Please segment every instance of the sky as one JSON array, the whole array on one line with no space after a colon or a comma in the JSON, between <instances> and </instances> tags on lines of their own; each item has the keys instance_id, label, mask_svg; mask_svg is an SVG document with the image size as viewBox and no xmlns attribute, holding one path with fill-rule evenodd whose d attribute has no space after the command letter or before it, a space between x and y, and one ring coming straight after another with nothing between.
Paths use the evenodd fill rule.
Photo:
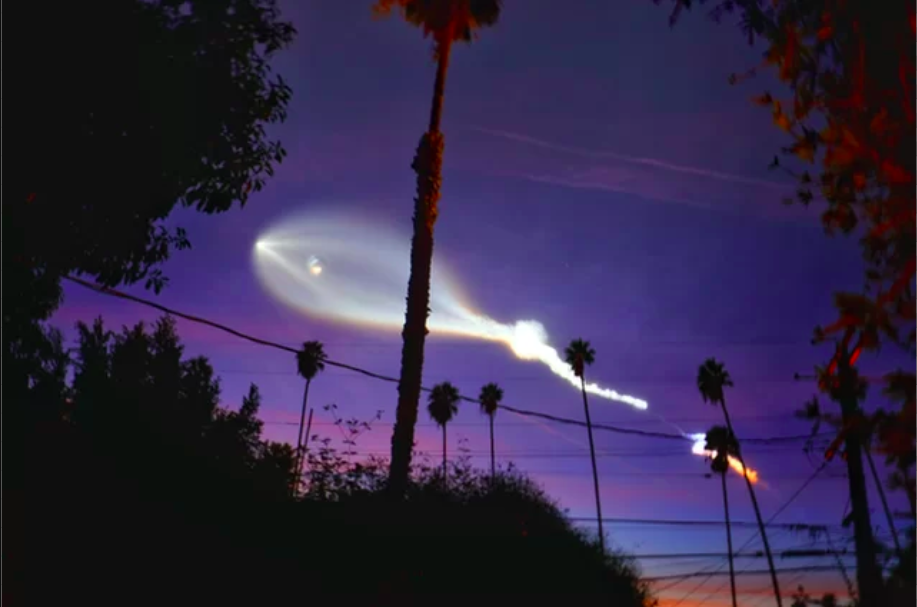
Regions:
<instances>
[{"instance_id":1,"label":"sky","mask_svg":"<svg viewBox=\"0 0 917 607\"><path fill-rule=\"evenodd\" d=\"M589 378L647 400L651 410L691 432L703 432L722 417L696 393L696 368L709 356L724 361L735 383L727 400L739 438L796 435L810 429L791 415L816 391L812 382L792 380L828 360L829 349L809 344L813 327L833 321L832 291L860 289L862 271L855 241L825 237L815 212L781 205L793 183L765 168L785 139L751 97L775 85L765 78L730 87L727 76L759 63L761 48L750 48L734 25L710 23L697 12L670 30L667 9L646 0L607 2L569 0L559 12L557 2L509 0L499 25L452 54L442 126L446 139L442 196L435 252L476 308L503 322L532 317L543 323L556 348L579 336L590 341L597 353ZM193 249L177 253L164 269L171 282L155 301L290 346L319 339L333 359L397 377L401 346L399 333L314 319L275 300L253 274L252 248L262 230L294 212L329 212L384 224L409 239L414 181L410 160L428 117L434 71L429 40L397 19L373 21L368 2L288 2L280 4L299 32L295 44L273 63L294 90L287 123L272 130L290 153L268 184L245 208L214 217L179 211L168 222L186 227ZM596 432L604 517L631 519L722 520L719 481L704 478L705 460L690 454L690 444ZM581 395L538 363L520 361L503 345L434 335L427 340L424 386L448 380L473 397L486 382L499 382L508 405L581 419ZM207 355L221 378L223 405L236 407L252 381L260 386L268 438L292 441L303 389L292 356L180 320L179 329L189 355ZM501 411L496 422L497 458L532 475L576 520L595 516L585 429L531 422ZM340 439L323 405L336 404L339 416L368 419L382 409L382 418L357 442L360 455L387 454L397 395L394 385L329 368L311 385L310 402L315 408L314 433ZM636 555L726 551L723 527L669 526L613 522L606 525L613 546ZM782 507L815 469L799 443L745 448L747 460L762 476L757 495L765 519ZM834 524L836 546L849 534L838 526L847 507L845 479L837 462L817 478L774 521ZM65 303L53 320L73 339L75 322L101 315L112 328L158 317L153 310L67 285ZM475 405L464 404L449 431L451 453L465 448L476 465L488 466L487 424ZM728 577L689 578L660 593L663 605L728 605ZM656 417L619 403L592 399L593 422L670 432ZM639 561L645 576L680 574L723 565L724 559L646 559ZM844 589L836 571L780 575L785 595L803 580L812 592ZM773 605L767 576L749 574L738 583L748 605ZM728 486L733 520L755 520L742 479L732 476ZM417 448L436 460L440 434L421 410ZM861 361L865 372L878 373L913 362L890 351ZM805 534L774 530L771 542L776 550L811 545ZM826 559L777 559L778 568L834 564ZM737 569L766 570L766 560L738 560ZM734 529L736 546L753 537L753 527ZM875 494L873 524L888 532ZM892 508L904 510L903 497L893 495ZM127 291L152 297L138 286Z\"/></svg>"}]
</instances>

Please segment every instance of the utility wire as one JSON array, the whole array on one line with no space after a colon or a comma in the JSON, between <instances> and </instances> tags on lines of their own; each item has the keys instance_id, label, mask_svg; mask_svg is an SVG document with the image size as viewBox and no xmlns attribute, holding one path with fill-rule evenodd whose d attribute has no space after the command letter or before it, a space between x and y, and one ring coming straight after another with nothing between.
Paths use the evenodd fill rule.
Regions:
<instances>
[{"instance_id":1,"label":"utility wire","mask_svg":"<svg viewBox=\"0 0 917 607\"><path fill-rule=\"evenodd\" d=\"M709 520L653 519L625 518L602 518L603 522L615 524L660 525L671 526L715 526L720 527L725 526L725 521ZM782 529L796 531L804 530L817 531L822 531L828 528L838 528L842 526L838 524L792 523L782 523L778 524L769 522L765 524L765 528ZM757 521L731 521L729 525L739 527L757 527ZM568 517L572 522L583 522L596 521L595 517ZM747 547L754 539L753 535L736 553Z\"/></svg>"},{"instance_id":2,"label":"utility wire","mask_svg":"<svg viewBox=\"0 0 917 607\"><path fill-rule=\"evenodd\" d=\"M98 293L130 301L153 308L170 315L214 328L250 342L294 354L300 352L295 348L265 339L252 336L222 324L200 317L178 311L149 300L142 298L111 288L95 284L66 274L63 278ZM688 438L680 434L647 431L604 424L592 424L593 429L601 430L621 434L682 441ZM585 427L585 422L541 412L521 409L501 404L499 408L521 415L551 421L555 423ZM323 362L329 366L344 369L379 380L397 384L399 380L395 377L384 375L324 357ZM743 443L759 442L764 443L792 441L810 439L811 435L805 435L752 439L743 439ZM460 395L460 400L471 403L480 404L478 399ZM421 387L423 392L430 392L431 388Z\"/></svg>"},{"instance_id":3,"label":"utility wire","mask_svg":"<svg viewBox=\"0 0 917 607\"><path fill-rule=\"evenodd\" d=\"M674 423L692 423L712 425L722 423L722 420L712 420L708 418L666 418L667 421ZM731 416L733 421L752 421L775 420L787 421L789 413L783 415L763 416L745 416L741 417ZM660 420L654 419L648 420L634 420L605 422L617 425L647 425L663 423ZM489 422L469 422L453 421L449 423L449 428L464 427L478 427L485 428L489 427ZM262 423L269 425L299 425L296 421L273 419L262 419ZM529 427L527 423L505 421L501 423L501 427ZM334 425L334 421L314 421L312 426L321 426ZM424 422L420 421L415 426L420 427L440 427L432 422ZM373 425L382 425L391 426L394 422L382 420L374 420ZM217 369L216 374L223 373Z\"/></svg>"},{"instance_id":4,"label":"utility wire","mask_svg":"<svg viewBox=\"0 0 917 607\"><path fill-rule=\"evenodd\" d=\"M715 575L719 576L728 575L728 572L719 571L715 571L710 573L696 572L641 578L645 581L654 582L670 580L680 580L707 575L711 576ZM787 573L836 570L836 566L827 566L813 565L811 566L805 566L785 568L776 570L777 574ZM770 575L770 569L760 569L758 570L747 570L739 572L735 572L736 575ZM704 604L703 600L700 604Z\"/></svg>"},{"instance_id":5,"label":"utility wire","mask_svg":"<svg viewBox=\"0 0 917 607\"><path fill-rule=\"evenodd\" d=\"M835 558L839 556L855 557L855 553L844 550L805 549L807 550L786 550L773 553L775 558L815 558L826 557ZM718 558L728 558L728 553L712 552L704 553L666 553L644 554L629 554L628 558L650 560L691 559ZM733 558L765 558L766 554L762 551L733 554Z\"/></svg>"},{"instance_id":6,"label":"utility wire","mask_svg":"<svg viewBox=\"0 0 917 607\"><path fill-rule=\"evenodd\" d=\"M814 480L827 466L828 462L824 461L802 484L765 523L763 527L767 528L775 518L776 518L792 504L795 500ZM700 584L679 600L678 604L682 602L692 595L704 585L714 574L719 575L727 561L720 562L719 567L712 572ZM747 541L738 548L736 552L740 552L760 536L760 531L756 531ZM703 604L711 597L725 588L725 583L710 593L699 602ZM742 572L736 572L737 575Z\"/></svg>"}]
</instances>

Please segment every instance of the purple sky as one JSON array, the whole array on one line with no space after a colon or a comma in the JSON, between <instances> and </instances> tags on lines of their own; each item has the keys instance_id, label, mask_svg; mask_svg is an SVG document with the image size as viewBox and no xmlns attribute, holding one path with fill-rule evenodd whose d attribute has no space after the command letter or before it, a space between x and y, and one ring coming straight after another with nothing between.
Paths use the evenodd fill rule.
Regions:
<instances>
[{"instance_id":1,"label":"purple sky","mask_svg":"<svg viewBox=\"0 0 917 607\"><path fill-rule=\"evenodd\" d=\"M727 76L757 63L761 49L749 49L734 26L715 26L696 13L670 31L665 10L643 0L610 3L572 0L560 12L555 1L506 2L502 24L453 53L445 105L446 156L436 257L447 262L478 309L500 320L539 319L558 348L574 337L588 338L598 352L591 378L649 401L652 410L696 433L721 419L697 394L694 382L698 365L709 355L724 360L737 386L726 395L739 437L801 434L809 428L791 415L815 388L791 378L826 360L826 349L808 345L813 326L833 320L832 290L859 288L861 272L856 242L824 237L815 214L782 207L779 200L793 185L765 168L784 140L764 111L749 102L769 81L729 87ZM215 218L181 213L173 221L187 228L194 247L165 266L171 283L157 301L289 345L320 339L332 359L397 376L400 351L399 335L313 321L273 301L251 272L250 251L258 231L290 210L332 208L389 219L409 230L414 176L408 165L428 115L433 73L429 42L398 20L373 22L367 2L288 2L286 13L299 30L296 44L274 64L295 90L287 123L277 130L290 154L266 189L245 208ZM705 463L683 443L596 433L605 517L720 519L722 507L718 481L704 479ZM470 396L489 380L504 386L507 404L577 418L583 413L579 394L538 364L520 361L500 345L434 337L428 341L424 385L449 380ZM222 378L224 403L234 407L252 381L261 386L268 436L281 441L293 438L302 388L292 356L249 344L211 329L179 322L188 355L207 355ZM575 517L594 515L586 431L565 426L547 429L504 413L497 418L497 456L530 472ZM318 378L311 391L318 433L338 438L321 406L336 402L341 416L367 418L380 408L384 417L358 444L360 452L386 454L396 399L395 387L332 368ZM782 505L813 470L798 445L746 448L749 461L762 475L759 497L765 518ZM636 553L726 551L722 528L656 527L609 524L613 544ZM73 337L73 323L102 314L111 327L157 317L154 311L68 286L65 304L54 320ZM777 520L839 523L846 504L845 480L826 476L815 481ZM456 449L463 438L479 466L487 465L486 423L474 406L465 405L451 428L450 443ZM593 399L593 421L665 431L668 426L625 405ZM694 571L720 560L643 561L647 576ZM729 480L733 519L753 521L750 502L739 478ZM727 578L712 579L681 605L689 605L721 587L706 604L727 600ZM890 354L864 359L863 368L877 372L913 362ZM423 411L418 429L420 449L437 448L438 434ZM805 577L813 591L840 583L838 572ZM808 538L775 531L773 544L783 548L803 546ZM742 578L744 591L768 591L766 576ZM679 584L662 596L679 599L702 580ZM779 568L832 562L792 559ZM740 561L739 568L764 569L760 559ZM789 573L781 577L787 593L799 582ZM886 529L875 498L874 524ZM734 531L739 546L753 531Z\"/></svg>"}]
</instances>

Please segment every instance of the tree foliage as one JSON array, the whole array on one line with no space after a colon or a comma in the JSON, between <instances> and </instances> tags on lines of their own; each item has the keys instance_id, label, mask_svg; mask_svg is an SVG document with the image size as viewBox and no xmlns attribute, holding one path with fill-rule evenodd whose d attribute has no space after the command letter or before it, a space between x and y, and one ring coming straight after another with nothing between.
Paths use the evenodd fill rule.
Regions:
<instances>
[{"instance_id":1,"label":"tree foliage","mask_svg":"<svg viewBox=\"0 0 917 607\"><path fill-rule=\"evenodd\" d=\"M716 405L723 405L724 399L724 387L731 387L734 385L728 372L725 368L724 364L713 358L708 358L699 368L696 383L699 391L704 401Z\"/></svg>"},{"instance_id":2,"label":"tree foliage","mask_svg":"<svg viewBox=\"0 0 917 607\"><path fill-rule=\"evenodd\" d=\"M451 421L458 411L458 405L460 398L458 390L454 385L449 382L444 382L434 386L429 395L428 410L430 416L439 426L444 427Z\"/></svg>"},{"instance_id":3,"label":"tree foliage","mask_svg":"<svg viewBox=\"0 0 917 607\"><path fill-rule=\"evenodd\" d=\"M725 426L714 426L707 431L705 439L705 450L715 454L711 459L711 469L714 473L721 474L725 474L729 468L729 455L734 457L738 455L738 443L735 437L729 429Z\"/></svg>"},{"instance_id":4,"label":"tree foliage","mask_svg":"<svg viewBox=\"0 0 917 607\"><path fill-rule=\"evenodd\" d=\"M103 0L89 3L61 3L49 11L46 3L18 3L10 14L28 42L12 46L6 79L12 94L6 98L8 115L15 116L18 127L8 132L7 179L4 183L3 228L4 283L11 295L4 301L4 369L13 402L21 399L49 348L41 325L61 303L60 275L86 273L108 287L142 281L158 291L167 280L159 267L173 251L191 246L184 230L163 223L177 205L212 215L246 203L286 154L279 142L269 137L265 128L284 119L291 91L281 77L271 75L270 59L293 40L293 26L280 18L276 0Z\"/></svg>"},{"instance_id":5,"label":"tree foliage","mask_svg":"<svg viewBox=\"0 0 917 607\"><path fill-rule=\"evenodd\" d=\"M432 36L438 45L457 41L470 43L476 37L476 30L495 25L500 17L501 2L497 0L378 0L373 7L374 14L379 17L386 17L397 7L405 21L414 26L422 29L424 36Z\"/></svg>"},{"instance_id":6,"label":"tree foliage","mask_svg":"<svg viewBox=\"0 0 917 607\"><path fill-rule=\"evenodd\" d=\"M326 357L323 344L317 341L308 341L303 343L302 349L296 353L297 367L297 371L299 375L308 381L313 379L319 372L323 371L325 367L324 360Z\"/></svg>"},{"instance_id":7,"label":"tree foliage","mask_svg":"<svg viewBox=\"0 0 917 607\"><path fill-rule=\"evenodd\" d=\"M282 78L271 76L270 58L293 40L293 25L281 20L275 0L153 0L110 1L60 4L49 18L45 4L24 3L20 22L35 33L29 44L17 47L11 82L22 93L8 100L23 127L12 146L18 166L7 189L4 207L4 244L10 254L38 274L88 273L107 286L146 280L152 286L161 287L163 276L154 268L168 257L171 248L189 246L183 230L168 231L161 223L177 204L207 213L225 212L236 203L244 205L286 153L278 142L267 137L264 127L283 120L291 91Z\"/></svg>"},{"instance_id":8,"label":"tree foliage","mask_svg":"<svg viewBox=\"0 0 917 607\"><path fill-rule=\"evenodd\" d=\"M565 349L564 353L565 357L565 362L571 366L576 376L582 378L586 367L592 365L595 360L595 350L588 341L581 339L573 339Z\"/></svg>"},{"instance_id":9,"label":"tree foliage","mask_svg":"<svg viewBox=\"0 0 917 607\"><path fill-rule=\"evenodd\" d=\"M481 412L490 417L494 417L504 394L502 389L495 383L491 382L482 387L479 397Z\"/></svg>"},{"instance_id":10,"label":"tree foliage","mask_svg":"<svg viewBox=\"0 0 917 607\"><path fill-rule=\"evenodd\" d=\"M292 447L264 439L259 388L251 385L237 408L222 407L220 381L205 358L186 355L173 319L109 330L100 319L77 327L77 346L70 360L57 333L57 358L49 359L42 381L33 385L35 408L28 424L16 425L23 438L4 449L18 448L25 475L16 470L4 478L4 523L16 521L4 539L5 593L41 604L92 597L95 604L121 604L127 594L143 587L145 600L162 603L177 596L218 604L278 603L301 599L303 585L311 596L409 605L457 595L534 597L547 592L576 597L577 604L648 606L651 599L632 562L621 554L603 555L537 486L511 467L494 475L473 470L464 459L451 463L452 483L444 487L437 466L414 465L404 501L391 502L385 489L387 461L357 458L356 443L373 422L340 417L334 404L324 409L341 433L344 450L339 452L328 437L314 436L309 454L304 495L294 499L288 490L295 467Z\"/></svg>"},{"instance_id":11,"label":"tree foliage","mask_svg":"<svg viewBox=\"0 0 917 607\"><path fill-rule=\"evenodd\" d=\"M844 345L854 360L861 350L876 350L884 343L898 344L914 355L917 337L917 306L914 297L917 215L915 195L915 77L915 8L913 2L896 0L874 3L863 0L815 0L803 3L785 0L709 0L712 18L718 20L735 13L746 35L761 39L766 47L763 64L730 79L734 82L744 81L761 70L772 70L789 92L787 98L766 90L754 101L770 111L775 124L787 133L788 143L771 164L797 179L796 203L824 205L821 220L827 233L857 234L865 263L864 293L836 293L835 302L840 318L816 330L816 341L845 330ZM890 373L885 379L887 396L898 408L889 414L878 435L883 450L913 461L914 448L914 392L901 390L899 386L916 384L913 372ZM822 389L838 396L833 364L820 371ZM691 0L674 0L673 23L683 8L692 8ZM859 396L866 395L862 384Z\"/></svg>"}]
</instances>

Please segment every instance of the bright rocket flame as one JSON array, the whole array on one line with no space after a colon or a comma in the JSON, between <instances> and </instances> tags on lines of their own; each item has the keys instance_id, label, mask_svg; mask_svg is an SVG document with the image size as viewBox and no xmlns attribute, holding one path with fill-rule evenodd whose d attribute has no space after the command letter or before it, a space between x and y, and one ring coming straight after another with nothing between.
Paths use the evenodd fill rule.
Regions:
<instances>
[{"instance_id":1,"label":"bright rocket flame","mask_svg":"<svg viewBox=\"0 0 917 607\"><path fill-rule=\"evenodd\" d=\"M408 238L400 238L380 228L379 223L364 222L341 215L318 215L314 213L295 217L273 227L260 236L253 248L253 261L257 275L270 293L288 305L313 316L339 321L400 330L404 317L404 290L408 280ZM509 325L473 311L460 300L458 290L447 271L435 259L432 270L429 327L432 332L505 343L522 360L542 362L551 372L580 389L580 380L552 345L542 324L532 319ZM639 409L648 409L647 401L588 382L584 390L598 397L627 404Z\"/></svg>"},{"instance_id":2,"label":"bright rocket flame","mask_svg":"<svg viewBox=\"0 0 917 607\"><path fill-rule=\"evenodd\" d=\"M710 451L705 449L706 441L706 434L702 433L690 434L689 438L694 441L692 448L692 453L705 457L714 458L716 455L716 451ZM727 456L729 465L738 475L743 475L743 467L740 461L732 456ZM748 479L754 484L758 482L758 472L749 467L747 473Z\"/></svg>"}]
</instances>

